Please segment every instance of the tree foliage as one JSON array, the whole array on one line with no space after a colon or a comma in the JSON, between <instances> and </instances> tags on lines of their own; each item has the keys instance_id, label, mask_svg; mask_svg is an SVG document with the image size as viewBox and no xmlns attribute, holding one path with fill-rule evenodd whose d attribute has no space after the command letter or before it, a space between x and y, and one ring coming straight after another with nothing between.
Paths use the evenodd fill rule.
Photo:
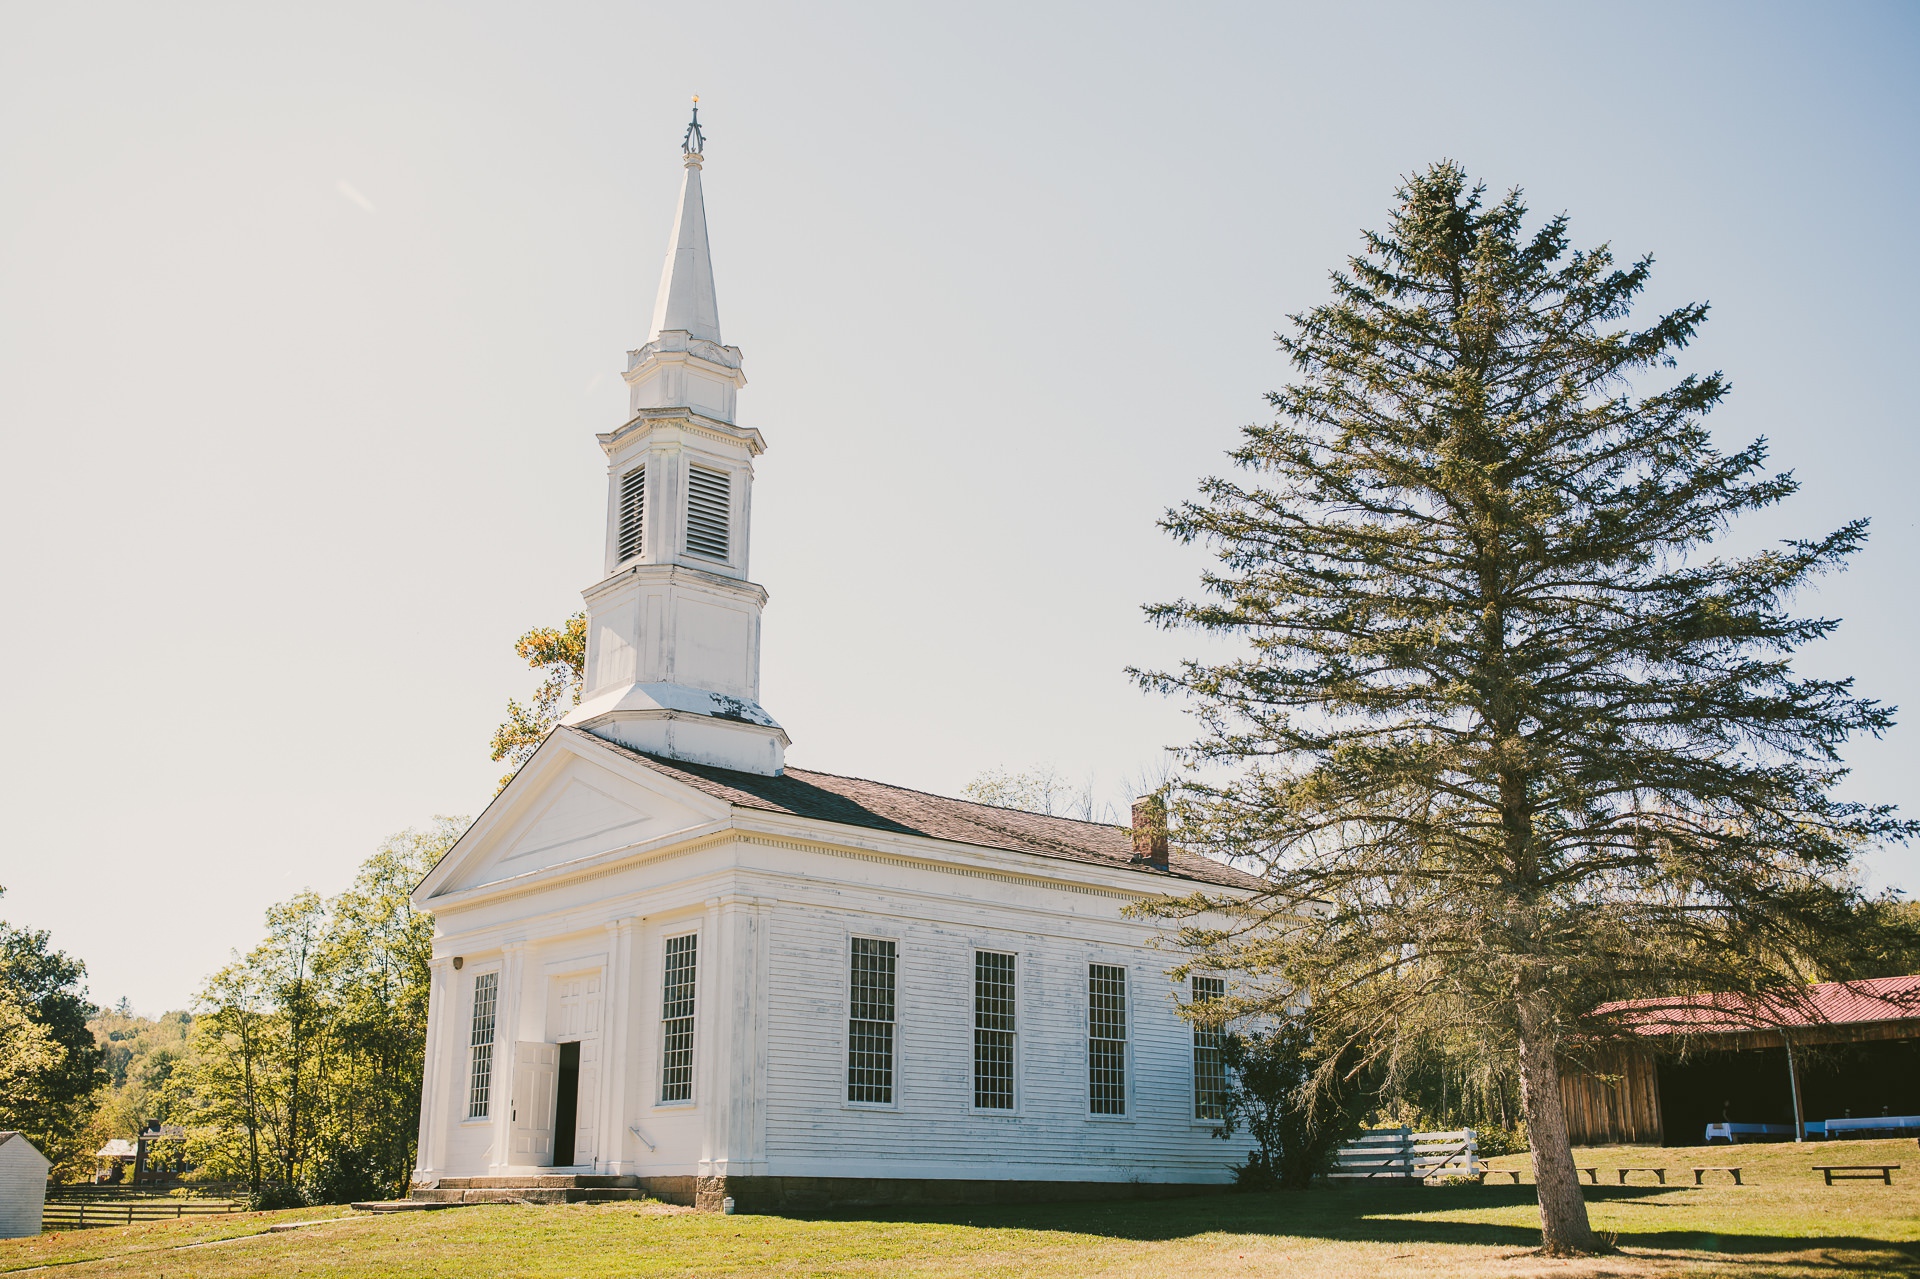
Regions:
<instances>
[{"instance_id":1,"label":"tree foliage","mask_svg":"<svg viewBox=\"0 0 1920 1279\"><path fill-rule=\"evenodd\" d=\"M107 1088L92 1119L84 1146L95 1151L111 1139L132 1137L147 1120L167 1120L163 1095L168 1080L185 1054L192 1018L186 1011L170 1011L155 1019L138 1016L123 999L116 1008L99 1013L88 1023L104 1055L103 1063L107 1076Z\"/></svg>"},{"instance_id":2,"label":"tree foliage","mask_svg":"<svg viewBox=\"0 0 1920 1279\"><path fill-rule=\"evenodd\" d=\"M70 1177L86 1164L87 1128L106 1080L102 1054L87 1023L97 1010L87 999L84 984L85 964L53 947L47 931L19 928L0 920L0 1127L21 1130L54 1165L54 1176Z\"/></svg>"},{"instance_id":3,"label":"tree foliage","mask_svg":"<svg viewBox=\"0 0 1920 1279\"><path fill-rule=\"evenodd\" d=\"M1729 390L1720 374L1667 375L1708 314L1700 303L1629 323L1652 259L1619 265L1607 248L1572 250L1564 214L1530 231L1519 192L1493 202L1446 162L1406 181L1388 223L1332 281L1332 299L1297 316L1279 340L1297 380L1271 397L1277 420L1248 428L1232 456L1245 478L1212 478L1164 523L1176 538L1216 550L1201 598L1150 607L1155 621L1240 639L1236 658L1136 674L1147 687L1190 697L1202 727L1189 761L1215 779L1184 789L1183 834L1263 869L1267 890L1251 905L1189 901L1171 913L1225 908L1236 922L1187 930L1199 963L1276 974L1309 994L1318 1020L1389 1068L1413 1045L1466 1030L1480 1053L1517 1071L1539 1179L1545 1242L1554 1254L1594 1247L1568 1150L1556 1074L1582 1015L1607 998L1709 990L1787 990L1859 949L1863 912L1847 871L1859 849L1912 831L1891 809L1836 799L1844 741L1888 728L1892 712L1839 681L1797 674L1790 657L1837 623L1794 613L1790 598L1862 545L1866 522L1745 554L1712 546L1736 516L1776 505L1796 490L1791 474L1766 472L1764 441L1722 453L1704 423Z\"/></svg>"},{"instance_id":4,"label":"tree foliage","mask_svg":"<svg viewBox=\"0 0 1920 1279\"><path fill-rule=\"evenodd\" d=\"M261 1205L385 1197L403 1191L414 1163L427 1012L432 920L413 911L408 894L458 837L465 821L441 817L429 828L394 835L367 861L348 890L327 901L308 891L268 910L266 939L212 977L198 997L187 1056L172 1072L163 1091L166 1119L189 1127L188 1153L202 1173L246 1182Z\"/></svg>"},{"instance_id":5,"label":"tree foliage","mask_svg":"<svg viewBox=\"0 0 1920 1279\"><path fill-rule=\"evenodd\" d=\"M586 646L586 614L578 613L567 619L560 628L533 627L515 642L515 652L543 677L528 706L510 698L507 719L497 728L491 743L493 761L508 760L516 771L574 705L579 703L583 684ZM503 788L512 775L510 771L499 783Z\"/></svg>"}]
</instances>

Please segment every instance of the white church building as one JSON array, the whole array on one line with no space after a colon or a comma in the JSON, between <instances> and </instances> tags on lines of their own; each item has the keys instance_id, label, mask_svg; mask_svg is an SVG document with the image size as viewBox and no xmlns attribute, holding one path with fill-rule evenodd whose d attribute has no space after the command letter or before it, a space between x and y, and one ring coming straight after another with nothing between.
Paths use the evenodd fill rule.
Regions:
<instances>
[{"instance_id":1,"label":"white church building","mask_svg":"<svg viewBox=\"0 0 1920 1279\"><path fill-rule=\"evenodd\" d=\"M1179 1004L1220 992L1216 979L1175 986L1153 925L1122 913L1141 898L1252 883L1232 868L1169 844L1149 805L1136 806L1136 830L1010 810L784 765L789 735L760 705L760 620L767 593L748 576L752 467L767 441L736 412L743 360L719 330L702 190L703 146L697 116L686 132L680 204L646 342L628 356L629 420L598 438L609 460L605 575L584 592L589 620L583 698L413 894L436 924L415 1196L457 1197L490 1187L626 1186L681 1202L768 1210L879 1202L960 1202L1149 1193L1227 1182L1248 1143L1216 1139L1224 1081L1217 1036L1181 1019Z\"/></svg>"}]
</instances>

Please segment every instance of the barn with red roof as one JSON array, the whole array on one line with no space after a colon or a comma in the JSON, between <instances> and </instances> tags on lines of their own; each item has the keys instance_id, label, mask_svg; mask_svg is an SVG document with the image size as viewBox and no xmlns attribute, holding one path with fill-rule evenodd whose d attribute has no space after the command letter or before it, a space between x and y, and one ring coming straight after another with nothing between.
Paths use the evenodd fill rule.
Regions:
<instances>
[{"instance_id":1,"label":"barn with red roof","mask_svg":"<svg viewBox=\"0 0 1920 1279\"><path fill-rule=\"evenodd\" d=\"M1563 1070L1563 1098L1575 1144L1634 1143L1678 1144L1920 1134L1920 975L1813 984L1798 991L1764 996L1724 993L1623 1001L1596 1008L1594 1016L1629 1036L1624 1044L1598 1049Z\"/></svg>"}]
</instances>

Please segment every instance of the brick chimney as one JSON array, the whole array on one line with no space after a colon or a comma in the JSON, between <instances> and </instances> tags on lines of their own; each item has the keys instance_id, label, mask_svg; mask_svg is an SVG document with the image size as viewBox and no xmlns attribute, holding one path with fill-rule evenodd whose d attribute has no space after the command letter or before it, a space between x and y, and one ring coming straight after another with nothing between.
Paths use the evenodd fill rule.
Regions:
<instances>
[{"instance_id":1,"label":"brick chimney","mask_svg":"<svg viewBox=\"0 0 1920 1279\"><path fill-rule=\"evenodd\" d=\"M1163 870L1169 867L1169 848L1166 807L1163 797L1153 795L1136 799L1132 806L1133 861Z\"/></svg>"}]
</instances>

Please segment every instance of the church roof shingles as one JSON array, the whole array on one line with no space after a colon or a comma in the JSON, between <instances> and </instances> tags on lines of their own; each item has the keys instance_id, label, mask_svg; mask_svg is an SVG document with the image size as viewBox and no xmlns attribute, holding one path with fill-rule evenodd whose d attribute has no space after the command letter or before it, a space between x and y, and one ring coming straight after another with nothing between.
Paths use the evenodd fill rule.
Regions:
<instances>
[{"instance_id":1,"label":"church roof shingles","mask_svg":"<svg viewBox=\"0 0 1920 1279\"><path fill-rule=\"evenodd\" d=\"M1202 855L1177 846L1169 851L1169 871L1157 872L1133 860L1132 833L1126 828L997 807L867 780L792 768L775 777L668 759L640 752L581 729L565 729L640 762L658 772L735 806L898 834L908 834L1006 851L1061 859L1239 889L1258 889L1259 879Z\"/></svg>"}]
</instances>

